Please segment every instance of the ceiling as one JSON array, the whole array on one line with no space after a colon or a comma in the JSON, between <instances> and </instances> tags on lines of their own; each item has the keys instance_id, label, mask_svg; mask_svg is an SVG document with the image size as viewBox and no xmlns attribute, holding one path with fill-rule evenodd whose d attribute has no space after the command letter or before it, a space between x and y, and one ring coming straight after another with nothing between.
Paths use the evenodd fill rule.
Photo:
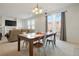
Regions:
<instances>
[{"instance_id":1,"label":"ceiling","mask_svg":"<svg viewBox=\"0 0 79 59\"><path fill-rule=\"evenodd\" d=\"M32 10L35 6L36 8L36 3L0 3L0 16L8 16L22 18L27 18L32 16L33 15ZM44 11L49 11L47 12L51 11L54 11L61 8L71 5L71 3L39 3L39 5L38 3L39 7L43 8Z\"/></svg>"}]
</instances>

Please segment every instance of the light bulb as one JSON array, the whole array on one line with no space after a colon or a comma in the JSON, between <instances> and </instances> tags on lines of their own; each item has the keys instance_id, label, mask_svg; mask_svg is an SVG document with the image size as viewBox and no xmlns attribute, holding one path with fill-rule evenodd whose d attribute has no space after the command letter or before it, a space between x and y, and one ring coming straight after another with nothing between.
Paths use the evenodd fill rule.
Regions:
<instances>
[{"instance_id":1,"label":"light bulb","mask_svg":"<svg viewBox=\"0 0 79 59\"><path fill-rule=\"evenodd\" d=\"M42 13L42 9L40 9L39 11L40 15Z\"/></svg>"},{"instance_id":2,"label":"light bulb","mask_svg":"<svg viewBox=\"0 0 79 59\"><path fill-rule=\"evenodd\" d=\"M35 14L38 14L38 12L35 12Z\"/></svg>"},{"instance_id":3,"label":"light bulb","mask_svg":"<svg viewBox=\"0 0 79 59\"><path fill-rule=\"evenodd\" d=\"M39 9L37 8L33 9L36 11Z\"/></svg>"},{"instance_id":4,"label":"light bulb","mask_svg":"<svg viewBox=\"0 0 79 59\"><path fill-rule=\"evenodd\" d=\"M33 14L35 11L36 10L32 10Z\"/></svg>"}]
</instances>

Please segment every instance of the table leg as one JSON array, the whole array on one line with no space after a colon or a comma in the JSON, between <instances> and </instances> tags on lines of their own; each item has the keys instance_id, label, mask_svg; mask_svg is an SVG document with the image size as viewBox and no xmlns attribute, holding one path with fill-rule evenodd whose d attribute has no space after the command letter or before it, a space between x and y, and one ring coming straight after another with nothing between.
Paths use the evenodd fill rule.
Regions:
<instances>
[{"instance_id":1,"label":"table leg","mask_svg":"<svg viewBox=\"0 0 79 59\"><path fill-rule=\"evenodd\" d=\"M33 56L33 41L29 41L29 55L32 56Z\"/></svg>"},{"instance_id":2,"label":"table leg","mask_svg":"<svg viewBox=\"0 0 79 59\"><path fill-rule=\"evenodd\" d=\"M56 34L54 34L54 45L56 45Z\"/></svg>"},{"instance_id":3,"label":"table leg","mask_svg":"<svg viewBox=\"0 0 79 59\"><path fill-rule=\"evenodd\" d=\"M20 51L20 38L18 38L18 51Z\"/></svg>"}]
</instances>

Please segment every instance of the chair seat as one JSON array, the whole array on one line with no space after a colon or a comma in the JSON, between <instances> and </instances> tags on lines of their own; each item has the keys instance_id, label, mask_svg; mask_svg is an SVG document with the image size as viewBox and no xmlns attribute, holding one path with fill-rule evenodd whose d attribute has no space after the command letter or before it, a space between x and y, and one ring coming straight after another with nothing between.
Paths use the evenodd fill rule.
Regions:
<instances>
[{"instance_id":1,"label":"chair seat","mask_svg":"<svg viewBox=\"0 0 79 59\"><path fill-rule=\"evenodd\" d=\"M38 42L32 45L35 46L33 47L39 48L43 46L43 43Z\"/></svg>"},{"instance_id":2,"label":"chair seat","mask_svg":"<svg viewBox=\"0 0 79 59\"><path fill-rule=\"evenodd\" d=\"M55 40L53 40L47 40L47 42L51 42Z\"/></svg>"},{"instance_id":3,"label":"chair seat","mask_svg":"<svg viewBox=\"0 0 79 59\"><path fill-rule=\"evenodd\" d=\"M54 40L51 40L47 39L46 43L46 47L48 42L50 44L51 42L53 46L54 44Z\"/></svg>"}]
</instances>

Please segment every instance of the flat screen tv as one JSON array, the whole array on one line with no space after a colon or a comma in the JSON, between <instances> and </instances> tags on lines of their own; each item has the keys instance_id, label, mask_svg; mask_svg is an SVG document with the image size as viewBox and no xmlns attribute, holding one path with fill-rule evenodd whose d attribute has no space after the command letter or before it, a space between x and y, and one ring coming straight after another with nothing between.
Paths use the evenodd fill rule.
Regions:
<instances>
[{"instance_id":1,"label":"flat screen tv","mask_svg":"<svg viewBox=\"0 0 79 59\"><path fill-rule=\"evenodd\" d=\"M9 20L5 20L5 26L16 26L16 21Z\"/></svg>"}]
</instances>

